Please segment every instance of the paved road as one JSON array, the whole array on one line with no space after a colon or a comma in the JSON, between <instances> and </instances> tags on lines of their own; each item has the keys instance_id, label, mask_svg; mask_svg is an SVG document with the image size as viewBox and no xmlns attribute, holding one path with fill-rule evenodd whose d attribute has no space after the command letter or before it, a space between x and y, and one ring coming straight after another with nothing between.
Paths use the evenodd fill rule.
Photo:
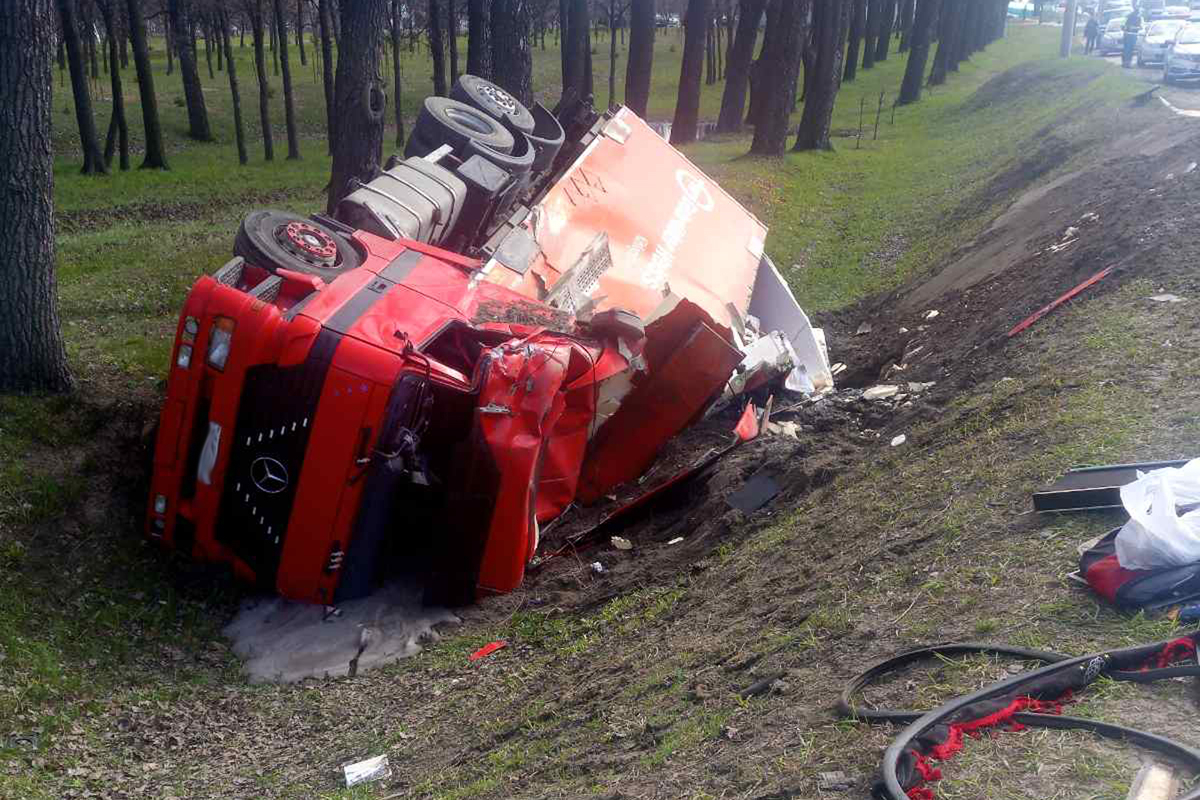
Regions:
<instances>
[{"instance_id":1,"label":"paved road","mask_svg":"<svg viewBox=\"0 0 1200 800\"><path fill-rule=\"evenodd\" d=\"M1133 66L1129 71L1133 77L1150 85L1161 85L1156 96L1166 99L1173 107L1183 111L1195 111L1200 113L1200 82L1173 85L1169 87L1162 85L1162 67L1157 65L1139 68ZM1104 60L1117 67L1121 68L1121 57L1117 55L1105 56Z\"/></svg>"}]
</instances>

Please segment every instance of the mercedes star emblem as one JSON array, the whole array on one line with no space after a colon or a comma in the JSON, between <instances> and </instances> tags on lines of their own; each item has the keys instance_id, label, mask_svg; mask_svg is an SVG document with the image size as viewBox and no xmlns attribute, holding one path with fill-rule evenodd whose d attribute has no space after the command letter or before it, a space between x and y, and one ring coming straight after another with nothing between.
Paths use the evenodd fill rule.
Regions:
<instances>
[{"instance_id":1,"label":"mercedes star emblem","mask_svg":"<svg viewBox=\"0 0 1200 800\"><path fill-rule=\"evenodd\" d=\"M287 488L289 481L288 470L278 459L263 456L256 459L251 465L250 476L255 486L261 491L268 494L275 494L281 492Z\"/></svg>"}]
</instances>

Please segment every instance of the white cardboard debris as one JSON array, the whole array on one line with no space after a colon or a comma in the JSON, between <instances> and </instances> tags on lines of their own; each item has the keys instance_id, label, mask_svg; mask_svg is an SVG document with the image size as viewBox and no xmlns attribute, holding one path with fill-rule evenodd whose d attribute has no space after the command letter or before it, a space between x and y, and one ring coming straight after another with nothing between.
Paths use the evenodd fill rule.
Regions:
<instances>
[{"instance_id":1,"label":"white cardboard debris","mask_svg":"<svg viewBox=\"0 0 1200 800\"><path fill-rule=\"evenodd\" d=\"M940 311L936 310L928 310L924 316L924 320L931 320L939 316Z\"/></svg>"},{"instance_id":2,"label":"white cardboard debris","mask_svg":"<svg viewBox=\"0 0 1200 800\"><path fill-rule=\"evenodd\" d=\"M1160 294L1149 297L1148 299L1155 302L1172 303L1186 302L1185 298L1169 293L1163 293L1165 294Z\"/></svg>"},{"instance_id":3,"label":"white cardboard debris","mask_svg":"<svg viewBox=\"0 0 1200 800\"><path fill-rule=\"evenodd\" d=\"M906 443L906 434L900 434L892 439L890 443L892 447L896 447L902 445Z\"/></svg>"},{"instance_id":4,"label":"white cardboard debris","mask_svg":"<svg viewBox=\"0 0 1200 800\"><path fill-rule=\"evenodd\" d=\"M597 561L596 562L592 562L590 566L593 573L599 575L604 574L605 570L604 566L601 562Z\"/></svg>"},{"instance_id":5,"label":"white cardboard debris","mask_svg":"<svg viewBox=\"0 0 1200 800\"><path fill-rule=\"evenodd\" d=\"M345 781L348 788L365 782L390 779L392 775L387 755L381 755L359 762L343 765Z\"/></svg>"},{"instance_id":6,"label":"white cardboard debris","mask_svg":"<svg viewBox=\"0 0 1200 800\"><path fill-rule=\"evenodd\" d=\"M868 322L863 322L858 328L855 333L855 335L863 335L868 334L872 332L872 325Z\"/></svg>"},{"instance_id":7,"label":"white cardboard debris","mask_svg":"<svg viewBox=\"0 0 1200 800\"><path fill-rule=\"evenodd\" d=\"M789 286L770 259L765 256L757 274L748 312L759 319L762 331L779 331L789 342L797 357L796 366L798 370L802 368L808 381L814 387L809 393L818 392L833 385L833 377L830 371L827 353L823 343L823 334L819 334L797 302Z\"/></svg>"},{"instance_id":8,"label":"white cardboard debris","mask_svg":"<svg viewBox=\"0 0 1200 800\"><path fill-rule=\"evenodd\" d=\"M934 386L937 382L908 382L908 391L915 394L925 391Z\"/></svg>"},{"instance_id":9,"label":"white cardboard debris","mask_svg":"<svg viewBox=\"0 0 1200 800\"><path fill-rule=\"evenodd\" d=\"M680 543L684 541L684 537L677 537L667 542L668 545L674 545Z\"/></svg>"},{"instance_id":10,"label":"white cardboard debris","mask_svg":"<svg viewBox=\"0 0 1200 800\"><path fill-rule=\"evenodd\" d=\"M891 397L899 393L899 387L895 385L888 385L879 385L868 388L863 394L863 398L867 400L879 400Z\"/></svg>"},{"instance_id":11,"label":"white cardboard debris","mask_svg":"<svg viewBox=\"0 0 1200 800\"><path fill-rule=\"evenodd\" d=\"M631 550L633 546L629 539L618 536L612 536L610 542L617 550Z\"/></svg>"}]
</instances>

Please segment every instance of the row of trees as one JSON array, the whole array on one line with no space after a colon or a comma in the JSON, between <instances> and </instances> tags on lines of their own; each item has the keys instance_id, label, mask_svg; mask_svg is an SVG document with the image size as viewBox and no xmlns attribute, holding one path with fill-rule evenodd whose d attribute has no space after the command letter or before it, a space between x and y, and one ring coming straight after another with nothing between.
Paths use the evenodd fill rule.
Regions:
<instances>
[{"instance_id":1,"label":"row of trees","mask_svg":"<svg viewBox=\"0 0 1200 800\"><path fill-rule=\"evenodd\" d=\"M399 53L404 35L413 49L422 30L434 56L434 88L445 90L447 77L436 56L449 54L451 80L457 72L458 14L466 12L467 70L492 79L528 104L533 101L532 54L535 34L544 40L548 13L561 44L563 97L592 95L592 14L603 11L615 63L615 31L629 29L629 59L625 76L626 103L644 115L648 103L658 17L676 0L560 0L555 9L545 0L296 0L165 0L6 0L0 7L0 152L8 174L0 183L0 216L10 227L0 261L0 347L0 390L67 387L69 378L55 310L50 71L56 38L61 44L60 59L69 69L86 172L104 172L118 150L122 169L129 167L129 136L124 114L122 70L132 49L145 132L144 168L167 168L150 61L149 28L166 32L169 72L177 59L187 105L190 137L203 142L213 139L198 71L200 33L211 78L213 57L226 73L232 95L239 159L248 160L231 35L252 37L265 158L273 157L266 55L269 46L283 81L289 158L300 158L289 59L289 37L295 33L302 63L307 59L302 34L314 19L326 104L327 140L333 157L328 206L336 205L352 178L370 179L381 158L387 96L380 66L390 45L395 97L401 95ZM804 102L793 150L829 149L833 105L842 82L879 61L887 58L894 35L909 54L898 102L916 102L924 85L941 83L966 58L1003 33L1006 4L1000 0L739 0L736 10L728 0L680 0L684 45L671 141L681 145L696 138L701 80L726 76L718 128L729 132L753 125L752 152L780 156L786 148L791 114ZM96 81L96 19L104 26L101 51L108 68L114 108L105 148L100 151L91 104L87 59ZM938 44L928 79L925 74L934 42ZM403 138L403 120L397 108L398 134Z\"/></svg>"}]
</instances>

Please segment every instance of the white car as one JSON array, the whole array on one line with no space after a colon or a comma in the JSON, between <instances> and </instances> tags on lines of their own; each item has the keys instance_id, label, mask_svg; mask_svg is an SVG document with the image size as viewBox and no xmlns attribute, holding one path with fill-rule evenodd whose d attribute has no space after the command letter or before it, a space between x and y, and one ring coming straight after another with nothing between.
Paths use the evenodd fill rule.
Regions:
<instances>
[{"instance_id":1,"label":"white car","mask_svg":"<svg viewBox=\"0 0 1200 800\"><path fill-rule=\"evenodd\" d=\"M1200 23L1190 23L1179 29L1173 41L1168 46L1164 61L1163 83L1170 84L1177 80L1200 79Z\"/></svg>"},{"instance_id":2,"label":"white car","mask_svg":"<svg viewBox=\"0 0 1200 800\"><path fill-rule=\"evenodd\" d=\"M1113 19L1106 24L1101 34L1097 48L1102 56L1122 52L1123 48L1125 17Z\"/></svg>"},{"instance_id":3,"label":"white car","mask_svg":"<svg viewBox=\"0 0 1200 800\"><path fill-rule=\"evenodd\" d=\"M1151 63L1160 63L1164 61L1168 44L1173 41L1177 32L1188 23L1184 20L1165 19L1156 21L1145 27L1139 39L1138 48L1136 54L1138 67Z\"/></svg>"}]
</instances>

